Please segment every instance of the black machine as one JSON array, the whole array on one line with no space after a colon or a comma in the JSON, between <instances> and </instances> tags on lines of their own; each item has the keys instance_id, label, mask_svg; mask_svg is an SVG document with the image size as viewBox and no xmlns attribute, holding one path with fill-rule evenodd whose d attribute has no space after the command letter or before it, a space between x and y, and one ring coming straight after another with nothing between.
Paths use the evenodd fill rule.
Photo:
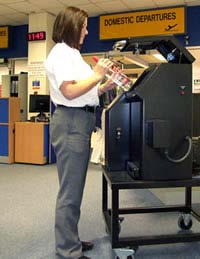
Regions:
<instances>
[{"instance_id":1,"label":"black machine","mask_svg":"<svg viewBox=\"0 0 200 259\"><path fill-rule=\"evenodd\" d=\"M147 180L171 180L188 179L192 178L192 64L194 60L193 56L172 36L151 37L146 37L132 38L127 41L121 51L143 52L147 50L155 49L161 53L168 62L150 66L145 70L128 91L115 98L107 108L105 114L105 167L107 171L127 171L134 179Z\"/></svg>"}]
</instances>

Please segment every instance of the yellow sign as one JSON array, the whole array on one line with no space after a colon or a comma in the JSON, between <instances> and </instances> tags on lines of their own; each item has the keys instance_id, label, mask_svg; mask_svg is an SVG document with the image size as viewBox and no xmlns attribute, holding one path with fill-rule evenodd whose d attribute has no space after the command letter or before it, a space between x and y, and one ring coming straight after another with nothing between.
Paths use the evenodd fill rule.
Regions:
<instances>
[{"instance_id":1,"label":"yellow sign","mask_svg":"<svg viewBox=\"0 0 200 259\"><path fill-rule=\"evenodd\" d=\"M8 26L4 27L0 27L0 48L8 48L9 46L9 30Z\"/></svg>"},{"instance_id":2,"label":"yellow sign","mask_svg":"<svg viewBox=\"0 0 200 259\"><path fill-rule=\"evenodd\" d=\"M145 11L134 12L100 16L100 40L109 39L122 38L142 36L164 35L171 34L181 34L185 33L185 7L174 7L176 8L157 9L153 10Z\"/></svg>"}]
</instances>

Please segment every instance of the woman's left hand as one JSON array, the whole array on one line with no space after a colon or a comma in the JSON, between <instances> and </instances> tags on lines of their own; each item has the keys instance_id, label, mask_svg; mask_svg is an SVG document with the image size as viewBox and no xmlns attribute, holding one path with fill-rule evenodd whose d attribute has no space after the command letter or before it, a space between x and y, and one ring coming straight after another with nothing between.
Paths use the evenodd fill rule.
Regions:
<instances>
[{"instance_id":1,"label":"woman's left hand","mask_svg":"<svg viewBox=\"0 0 200 259\"><path fill-rule=\"evenodd\" d=\"M107 80L102 84L99 86L99 95L100 95L110 90L114 89L114 88L118 85L111 80L113 79L109 79Z\"/></svg>"}]
</instances>

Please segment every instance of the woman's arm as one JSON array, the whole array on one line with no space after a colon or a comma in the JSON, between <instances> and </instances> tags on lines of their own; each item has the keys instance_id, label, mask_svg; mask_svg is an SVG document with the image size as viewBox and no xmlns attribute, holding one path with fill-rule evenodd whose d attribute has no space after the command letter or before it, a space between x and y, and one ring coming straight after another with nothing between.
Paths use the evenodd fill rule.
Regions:
<instances>
[{"instance_id":1,"label":"woman's arm","mask_svg":"<svg viewBox=\"0 0 200 259\"><path fill-rule=\"evenodd\" d=\"M67 99L71 100L80 96L86 93L87 92L99 83L104 77L107 71L113 64L109 59L100 59L94 68L94 74L90 77L84 80L76 81L63 81L60 87L60 89L62 93Z\"/></svg>"}]
</instances>

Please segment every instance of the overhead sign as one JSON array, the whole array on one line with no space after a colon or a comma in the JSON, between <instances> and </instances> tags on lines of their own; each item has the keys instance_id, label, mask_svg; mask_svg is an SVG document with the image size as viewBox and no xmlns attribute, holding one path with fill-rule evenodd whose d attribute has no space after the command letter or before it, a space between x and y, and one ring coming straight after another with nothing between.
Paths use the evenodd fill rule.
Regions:
<instances>
[{"instance_id":1,"label":"overhead sign","mask_svg":"<svg viewBox=\"0 0 200 259\"><path fill-rule=\"evenodd\" d=\"M0 48L9 48L9 27L7 26L3 26L5 27L0 27Z\"/></svg>"},{"instance_id":2,"label":"overhead sign","mask_svg":"<svg viewBox=\"0 0 200 259\"><path fill-rule=\"evenodd\" d=\"M172 8L158 9L153 10L124 13L109 15L100 16L100 40L111 39L122 38L142 36L163 35L172 34L183 34L186 32L185 25L185 7L176 7Z\"/></svg>"}]
</instances>

